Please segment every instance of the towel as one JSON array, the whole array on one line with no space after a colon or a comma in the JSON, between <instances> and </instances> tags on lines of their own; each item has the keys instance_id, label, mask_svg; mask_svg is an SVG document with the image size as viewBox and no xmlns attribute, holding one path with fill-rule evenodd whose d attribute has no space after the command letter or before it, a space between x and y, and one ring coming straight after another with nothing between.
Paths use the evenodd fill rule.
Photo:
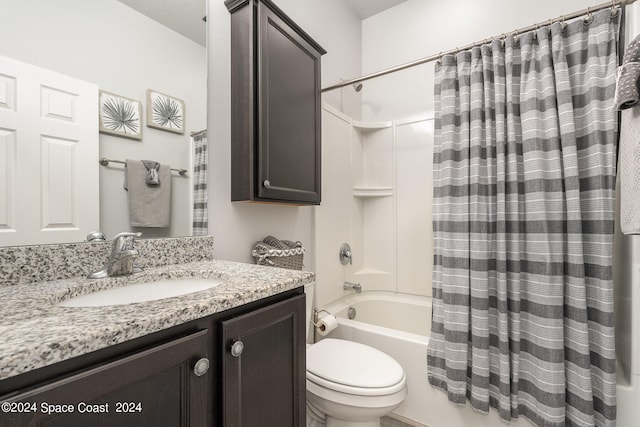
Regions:
<instances>
[{"instance_id":1,"label":"towel","mask_svg":"<svg viewBox=\"0 0 640 427\"><path fill-rule=\"evenodd\" d=\"M160 165L158 162L147 160L141 160L147 170L146 181L147 185L159 185L159 177L158 172Z\"/></svg>"},{"instance_id":2,"label":"towel","mask_svg":"<svg viewBox=\"0 0 640 427\"><path fill-rule=\"evenodd\" d=\"M139 227L170 227L171 199L171 184L170 167L165 165L159 165L157 170L158 178L158 185L151 185L147 184L147 178L149 171L143 162L139 160L133 160L127 159L125 167L125 178L124 187L128 192L130 222L132 226Z\"/></svg>"},{"instance_id":3,"label":"towel","mask_svg":"<svg viewBox=\"0 0 640 427\"><path fill-rule=\"evenodd\" d=\"M622 110L619 157L620 201L620 219L621 231L625 234L640 234L640 106Z\"/></svg>"},{"instance_id":4,"label":"towel","mask_svg":"<svg viewBox=\"0 0 640 427\"><path fill-rule=\"evenodd\" d=\"M632 107L640 102L640 97L638 89L638 81L640 77L640 36L638 36L628 45L623 58L623 63L618 69L617 81L614 100L614 104L618 110L621 110Z\"/></svg>"}]
</instances>

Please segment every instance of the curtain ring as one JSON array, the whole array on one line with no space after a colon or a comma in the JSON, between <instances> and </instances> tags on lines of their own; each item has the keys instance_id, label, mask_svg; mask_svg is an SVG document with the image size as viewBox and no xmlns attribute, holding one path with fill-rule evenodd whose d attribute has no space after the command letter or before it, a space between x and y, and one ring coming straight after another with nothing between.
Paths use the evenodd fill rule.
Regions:
<instances>
[{"instance_id":1,"label":"curtain ring","mask_svg":"<svg viewBox=\"0 0 640 427\"><path fill-rule=\"evenodd\" d=\"M617 17L620 10L620 8L616 8L616 4L615 0L612 0L611 13L611 17L613 18Z\"/></svg>"},{"instance_id":2,"label":"curtain ring","mask_svg":"<svg viewBox=\"0 0 640 427\"><path fill-rule=\"evenodd\" d=\"M506 44L506 37L507 37L506 33L503 33L501 36L501 47L504 48Z\"/></svg>"},{"instance_id":3,"label":"curtain ring","mask_svg":"<svg viewBox=\"0 0 640 427\"><path fill-rule=\"evenodd\" d=\"M537 35L538 27L539 23L538 25L536 22L535 27L533 34L533 39L536 40L537 40L538 36Z\"/></svg>"},{"instance_id":4,"label":"curtain ring","mask_svg":"<svg viewBox=\"0 0 640 427\"><path fill-rule=\"evenodd\" d=\"M561 22L561 31L563 32L565 31L567 27L567 23L565 21L565 17L563 14Z\"/></svg>"},{"instance_id":5,"label":"curtain ring","mask_svg":"<svg viewBox=\"0 0 640 427\"><path fill-rule=\"evenodd\" d=\"M439 65L443 64L442 63L443 54L442 50L439 54L439 56L436 62Z\"/></svg>"},{"instance_id":6,"label":"curtain ring","mask_svg":"<svg viewBox=\"0 0 640 427\"><path fill-rule=\"evenodd\" d=\"M588 8L587 6L587 16L583 21L585 25L589 25L593 21L593 17L592 13L589 6Z\"/></svg>"},{"instance_id":7,"label":"curtain ring","mask_svg":"<svg viewBox=\"0 0 640 427\"><path fill-rule=\"evenodd\" d=\"M491 38L486 38L488 39L484 39L480 44L481 51L485 46L491 51L492 47L491 42Z\"/></svg>"},{"instance_id":8,"label":"curtain ring","mask_svg":"<svg viewBox=\"0 0 640 427\"><path fill-rule=\"evenodd\" d=\"M518 44L519 42L519 33L515 32L514 31L513 38L513 42L514 44Z\"/></svg>"}]
</instances>

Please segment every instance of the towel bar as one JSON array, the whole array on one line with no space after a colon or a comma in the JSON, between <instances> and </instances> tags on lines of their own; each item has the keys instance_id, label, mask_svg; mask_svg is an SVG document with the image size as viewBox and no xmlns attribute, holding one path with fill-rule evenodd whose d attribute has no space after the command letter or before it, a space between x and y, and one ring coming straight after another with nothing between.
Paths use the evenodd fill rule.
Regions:
<instances>
[{"instance_id":1,"label":"towel bar","mask_svg":"<svg viewBox=\"0 0 640 427\"><path fill-rule=\"evenodd\" d=\"M99 163L103 166L107 166L110 164L108 163L113 163L126 164L126 162L117 160L109 159L103 157L99 159ZM184 169L178 169L172 168L169 170L173 171L178 172L178 174L182 176L186 176L188 170Z\"/></svg>"}]
</instances>

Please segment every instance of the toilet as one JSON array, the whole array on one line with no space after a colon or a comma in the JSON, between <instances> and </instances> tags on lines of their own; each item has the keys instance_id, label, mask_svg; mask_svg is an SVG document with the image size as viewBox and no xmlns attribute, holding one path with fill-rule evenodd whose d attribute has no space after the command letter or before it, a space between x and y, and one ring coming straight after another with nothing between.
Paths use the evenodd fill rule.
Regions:
<instances>
[{"instance_id":1,"label":"toilet","mask_svg":"<svg viewBox=\"0 0 640 427\"><path fill-rule=\"evenodd\" d=\"M407 394L406 377L403 369L398 362L386 354L374 348L355 342L339 339L325 338L314 344L307 344L306 373L307 405L307 427L380 427L380 419L401 405ZM311 321L313 302L313 285L306 285L305 290L307 301L307 339L313 327Z\"/></svg>"}]
</instances>

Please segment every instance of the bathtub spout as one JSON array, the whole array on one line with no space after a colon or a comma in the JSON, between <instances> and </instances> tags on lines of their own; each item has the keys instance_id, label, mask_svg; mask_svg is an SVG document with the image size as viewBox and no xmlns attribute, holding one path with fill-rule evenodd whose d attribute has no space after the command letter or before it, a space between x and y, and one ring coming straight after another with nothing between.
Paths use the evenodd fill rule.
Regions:
<instances>
[{"instance_id":1,"label":"bathtub spout","mask_svg":"<svg viewBox=\"0 0 640 427\"><path fill-rule=\"evenodd\" d=\"M356 292L357 293L361 293L362 289L362 287L360 283L358 283L344 282L343 287L344 290L352 290Z\"/></svg>"}]
</instances>

